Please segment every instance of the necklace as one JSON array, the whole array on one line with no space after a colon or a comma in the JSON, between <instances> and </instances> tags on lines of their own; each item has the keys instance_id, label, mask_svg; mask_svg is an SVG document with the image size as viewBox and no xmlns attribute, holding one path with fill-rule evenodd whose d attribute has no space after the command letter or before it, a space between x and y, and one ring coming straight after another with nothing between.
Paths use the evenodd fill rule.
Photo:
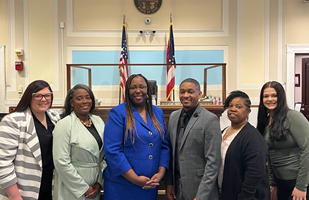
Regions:
<instances>
[{"instance_id":1,"label":"necklace","mask_svg":"<svg viewBox=\"0 0 309 200\"><path fill-rule=\"evenodd\" d=\"M88 123L80 119L80 121L83 125L87 127L91 127L92 123L91 119L89 117L88 119Z\"/></svg>"}]
</instances>

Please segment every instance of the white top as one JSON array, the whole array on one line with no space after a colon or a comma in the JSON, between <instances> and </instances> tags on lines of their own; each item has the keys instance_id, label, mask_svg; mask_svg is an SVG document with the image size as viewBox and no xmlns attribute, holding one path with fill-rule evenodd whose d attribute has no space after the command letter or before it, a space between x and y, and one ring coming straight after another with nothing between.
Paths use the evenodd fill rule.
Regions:
<instances>
[{"instance_id":1,"label":"white top","mask_svg":"<svg viewBox=\"0 0 309 200\"><path fill-rule=\"evenodd\" d=\"M219 191L221 192L222 183L223 179L224 165L225 161L226 153L230 145L241 129L240 130L230 135L224 140L222 139L221 150L221 165L219 171L218 177L218 181ZM230 126L223 131L222 138L224 137L224 136L230 128Z\"/></svg>"}]
</instances>

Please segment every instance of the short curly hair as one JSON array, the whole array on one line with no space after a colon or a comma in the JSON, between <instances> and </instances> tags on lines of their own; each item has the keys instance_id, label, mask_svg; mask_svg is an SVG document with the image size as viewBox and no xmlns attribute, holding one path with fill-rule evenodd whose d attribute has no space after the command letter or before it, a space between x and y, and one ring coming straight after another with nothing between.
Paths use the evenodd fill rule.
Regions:
<instances>
[{"instance_id":1,"label":"short curly hair","mask_svg":"<svg viewBox=\"0 0 309 200\"><path fill-rule=\"evenodd\" d=\"M245 92L238 90L234 90L236 91L232 91L226 99L224 105L224 109L227 109L228 108L230 103L234 98L239 97L243 99L244 101L245 106L249 108L250 108L251 104L251 102L249 97Z\"/></svg>"}]
</instances>

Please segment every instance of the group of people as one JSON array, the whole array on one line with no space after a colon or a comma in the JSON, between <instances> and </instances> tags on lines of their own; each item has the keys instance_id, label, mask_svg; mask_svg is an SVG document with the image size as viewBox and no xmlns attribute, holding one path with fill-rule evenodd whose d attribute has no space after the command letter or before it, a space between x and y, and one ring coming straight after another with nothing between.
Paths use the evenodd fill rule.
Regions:
<instances>
[{"instance_id":1,"label":"group of people","mask_svg":"<svg viewBox=\"0 0 309 200\"><path fill-rule=\"evenodd\" d=\"M68 91L64 105L64 110L61 115L50 109L53 101L53 92L48 83L42 80L34 81L28 86L13 113L6 115L0 123L0 200L37 200L100 199L100 191L104 189L104 200L157 200L158 186L163 180L166 187L166 196L168 200L235 200L240 199L249 200L253 199L266 200L302 200L309 199L307 191L309 179L309 123L302 114L288 108L283 86L275 81L266 82L260 91L257 129L248 122L251 103L249 96L240 90L232 91L223 104L231 124L221 131L218 117L201 106L199 102L202 93L199 82L191 78L184 79L179 86L179 97L182 108L171 113L166 128L162 108L152 105L150 87L146 78L140 74L134 74L128 78L125 88L125 102L112 108L105 124L99 116L91 114L95 107L94 94L88 86L79 83Z\"/></svg>"}]
</instances>

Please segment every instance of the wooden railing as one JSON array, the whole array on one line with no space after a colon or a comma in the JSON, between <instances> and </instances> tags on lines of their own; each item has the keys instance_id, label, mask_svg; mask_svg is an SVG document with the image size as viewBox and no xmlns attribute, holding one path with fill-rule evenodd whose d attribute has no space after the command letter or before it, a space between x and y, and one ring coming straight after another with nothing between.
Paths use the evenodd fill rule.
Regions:
<instances>
[{"instance_id":1,"label":"wooden railing","mask_svg":"<svg viewBox=\"0 0 309 200\"><path fill-rule=\"evenodd\" d=\"M115 106L96 106L93 112L93 114L100 116L103 120L105 122L107 121L110 110ZM166 125L167 125L169 118L170 114L174 111L182 108L182 106L180 105L158 105L163 111ZM221 116L224 110L222 105L200 105L204 108L215 114L219 117ZM52 109L56 109L59 110L63 109L63 106L52 106ZM12 106L8 108L10 113L15 109L15 106Z\"/></svg>"}]
</instances>

